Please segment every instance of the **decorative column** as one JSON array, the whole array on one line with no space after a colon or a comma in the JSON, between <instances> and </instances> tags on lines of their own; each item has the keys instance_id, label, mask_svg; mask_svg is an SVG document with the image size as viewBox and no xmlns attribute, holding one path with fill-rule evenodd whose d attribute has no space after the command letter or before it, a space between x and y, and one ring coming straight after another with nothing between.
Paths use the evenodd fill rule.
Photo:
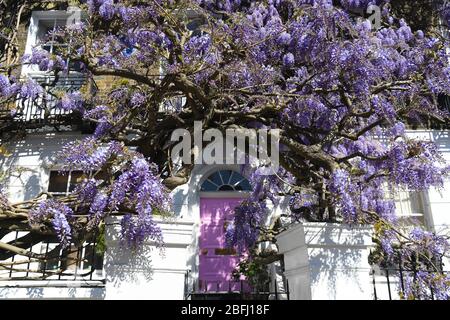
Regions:
<instances>
[{"instance_id":1,"label":"decorative column","mask_svg":"<svg viewBox=\"0 0 450 320\"><path fill-rule=\"evenodd\" d=\"M285 270L284 274L288 281L290 294L290 299L295 300L311 300L311 291L310 270L307 245L306 246L304 228L302 224L298 224L287 230L277 236L277 242L279 249L279 253L284 254L284 264Z\"/></svg>"}]
</instances>

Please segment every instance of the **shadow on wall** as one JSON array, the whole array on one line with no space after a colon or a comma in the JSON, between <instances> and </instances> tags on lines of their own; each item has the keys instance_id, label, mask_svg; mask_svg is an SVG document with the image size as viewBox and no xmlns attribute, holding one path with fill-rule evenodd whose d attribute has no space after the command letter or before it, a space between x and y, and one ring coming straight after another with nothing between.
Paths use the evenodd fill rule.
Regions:
<instances>
[{"instance_id":1,"label":"shadow on wall","mask_svg":"<svg viewBox=\"0 0 450 320\"><path fill-rule=\"evenodd\" d=\"M31 199L40 193L43 189L43 169L49 169L55 162L55 154L61 150L63 146L72 141L84 138L84 135L72 134L43 134L29 135L24 139L13 140L6 146L7 150L7 156L0 154L0 171L6 171L7 173L4 185L16 188L20 187L23 191L23 199L14 199L14 201L19 201Z\"/></svg>"},{"instance_id":2,"label":"shadow on wall","mask_svg":"<svg viewBox=\"0 0 450 320\"><path fill-rule=\"evenodd\" d=\"M120 246L112 246L108 247L108 255L106 256L104 268L106 275L106 282L114 287L119 287L125 283L128 284L138 284L143 281L150 282L153 278L153 272L151 254L157 250L161 250L152 248L149 246L143 246L137 249L132 250L119 245ZM163 252L159 252L159 254L163 254Z\"/></svg>"},{"instance_id":3,"label":"shadow on wall","mask_svg":"<svg viewBox=\"0 0 450 320\"><path fill-rule=\"evenodd\" d=\"M29 200L39 195L39 194L42 190L41 184L41 180L38 176L37 174L32 174L27 180L25 184L24 185L24 201Z\"/></svg>"},{"instance_id":4,"label":"shadow on wall","mask_svg":"<svg viewBox=\"0 0 450 320\"><path fill-rule=\"evenodd\" d=\"M175 217L180 217L184 216L182 211L183 207L187 203L188 199L188 190L185 185L182 186L177 188L171 192L172 202L174 214Z\"/></svg>"},{"instance_id":5,"label":"shadow on wall","mask_svg":"<svg viewBox=\"0 0 450 320\"><path fill-rule=\"evenodd\" d=\"M40 287L16 288L18 287L3 287L1 288L0 289L0 300L3 299L21 299L25 298L30 299L40 299L44 298L44 288ZM21 290L23 293L23 295L21 295Z\"/></svg>"},{"instance_id":6,"label":"shadow on wall","mask_svg":"<svg viewBox=\"0 0 450 320\"><path fill-rule=\"evenodd\" d=\"M0 299L105 299L105 290L102 288L89 288L67 287L44 287L30 287L26 288L10 287L6 287L0 288Z\"/></svg>"},{"instance_id":7,"label":"shadow on wall","mask_svg":"<svg viewBox=\"0 0 450 320\"><path fill-rule=\"evenodd\" d=\"M44 289L42 288L27 288L27 297L32 298L30 299L34 299L43 298L44 296Z\"/></svg>"},{"instance_id":8,"label":"shadow on wall","mask_svg":"<svg viewBox=\"0 0 450 320\"><path fill-rule=\"evenodd\" d=\"M343 288L345 290L354 289L363 293L365 284L361 284L360 277L361 272L369 272L369 267L367 259L367 246L366 242L367 236L366 232L351 232L349 227L342 228L342 227L333 228L327 227L320 228L306 229L307 238L309 238L308 249L311 277L311 287L324 290L323 286L326 285L327 296L335 299L341 296L343 292L338 292L340 288L339 285L345 282L349 284L351 283L351 287Z\"/></svg>"},{"instance_id":9,"label":"shadow on wall","mask_svg":"<svg viewBox=\"0 0 450 320\"><path fill-rule=\"evenodd\" d=\"M16 165L20 158L30 158L30 162L24 164L35 166L44 163L51 163L54 159L55 151L61 150L64 145L75 140L85 138L81 135L68 135L62 134L58 135L54 134L39 134L35 135L29 135L25 140L13 140L7 147L9 156L5 157L5 156L0 157L0 164L4 167L8 167L12 165Z\"/></svg>"}]
</instances>

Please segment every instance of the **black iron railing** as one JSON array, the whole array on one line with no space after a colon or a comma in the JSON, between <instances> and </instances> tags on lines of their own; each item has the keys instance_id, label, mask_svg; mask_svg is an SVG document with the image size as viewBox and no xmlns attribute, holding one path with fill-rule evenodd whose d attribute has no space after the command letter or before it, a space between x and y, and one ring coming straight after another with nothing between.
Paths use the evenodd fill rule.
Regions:
<instances>
[{"instance_id":1,"label":"black iron railing","mask_svg":"<svg viewBox=\"0 0 450 320\"><path fill-rule=\"evenodd\" d=\"M19 128L28 129L39 129L44 127L55 128L58 130L72 130L71 126L84 124L79 112L62 109L59 103L63 94L75 92L80 90L86 82L85 76L78 74L72 74L68 76L60 76L56 80L54 76L46 75L39 75L31 76L32 79L43 87L43 91L37 95L34 99L29 98L23 99L19 97L15 104L15 113L11 112L11 106L0 106L0 127L12 130ZM92 91L97 90L93 81Z\"/></svg>"},{"instance_id":2,"label":"black iron railing","mask_svg":"<svg viewBox=\"0 0 450 320\"><path fill-rule=\"evenodd\" d=\"M218 281L202 280L196 280L192 286L190 286L189 281L190 272L185 273L185 282L184 293L185 300L290 300L289 285L287 280L280 281L274 280L271 288L271 283L266 283L257 287L253 287L243 280Z\"/></svg>"},{"instance_id":3,"label":"black iron railing","mask_svg":"<svg viewBox=\"0 0 450 320\"><path fill-rule=\"evenodd\" d=\"M99 251L97 243L93 240L87 241L81 244L72 244L64 248L54 239L23 245L24 238L26 234L19 232L15 232L15 237L9 243L16 246L20 246L30 252L40 257L36 258L20 255L11 255L4 257L9 253L4 251L0 252L1 261L0 262L0 287L2 283L6 285L10 281L19 281L23 280L30 281L38 280L55 281L61 284L63 281L70 282L79 282L85 285L99 285L104 284L105 280L103 269L103 253Z\"/></svg>"},{"instance_id":4,"label":"black iron railing","mask_svg":"<svg viewBox=\"0 0 450 320\"><path fill-rule=\"evenodd\" d=\"M15 120L28 123L35 126L46 125L56 125L65 124L67 121L67 115L72 112L64 110L57 105L62 92L74 92L80 90L85 82L85 77L78 75L74 75L72 76L60 77L55 82L55 78L51 76L34 77L32 78L44 88L44 92L35 99L26 99L18 101L17 108L18 111L15 116Z\"/></svg>"},{"instance_id":5,"label":"black iron railing","mask_svg":"<svg viewBox=\"0 0 450 320\"><path fill-rule=\"evenodd\" d=\"M412 279L417 279L418 270L406 270L400 267L401 268L394 268L382 269L378 272L372 270L373 295L375 300L390 300L407 299L407 278ZM433 286L428 288L422 288L422 296L416 296L415 299L420 299L435 300L436 298ZM440 274L445 276L450 273L446 271L441 271ZM436 273L436 271L424 271L431 273Z\"/></svg>"}]
</instances>

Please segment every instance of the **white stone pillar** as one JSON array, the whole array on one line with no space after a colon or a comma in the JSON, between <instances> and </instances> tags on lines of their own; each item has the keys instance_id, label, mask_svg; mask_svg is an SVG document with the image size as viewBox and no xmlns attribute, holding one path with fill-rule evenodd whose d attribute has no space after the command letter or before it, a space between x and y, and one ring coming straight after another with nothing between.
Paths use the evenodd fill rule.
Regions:
<instances>
[{"instance_id":1,"label":"white stone pillar","mask_svg":"<svg viewBox=\"0 0 450 320\"><path fill-rule=\"evenodd\" d=\"M306 244L308 251L311 282L311 296L313 300L369 300L373 299L373 287L371 273L371 267L368 262L368 258L370 250L373 246L372 237L372 228L369 226L351 226L342 224L324 223L305 223L304 225Z\"/></svg>"},{"instance_id":2,"label":"white stone pillar","mask_svg":"<svg viewBox=\"0 0 450 320\"><path fill-rule=\"evenodd\" d=\"M120 218L108 218L106 232L106 243L107 249L105 254L106 294L104 299L171 299L180 300L184 298L185 274L187 270L186 264L188 256L188 248L192 243L192 233L193 221L171 219L167 220L157 220L158 224L162 229L165 246L163 252L156 248L154 243L146 241L138 252L132 252L121 247L119 242L120 228Z\"/></svg>"},{"instance_id":3,"label":"white stone pillar","mask_svg":"<svg viewBox=\"0 0 450 320\"><path fill-rule=\"evenodd\" d=\"M279 249L279 253L284 255L285 276L288 280L290 295L290 299L295 300L311 300L311 291L310 274L308 254L305 238L304 228L302 224L298 224L287 230L277 236L277 242Z\"/></svg>"}]
</instances>

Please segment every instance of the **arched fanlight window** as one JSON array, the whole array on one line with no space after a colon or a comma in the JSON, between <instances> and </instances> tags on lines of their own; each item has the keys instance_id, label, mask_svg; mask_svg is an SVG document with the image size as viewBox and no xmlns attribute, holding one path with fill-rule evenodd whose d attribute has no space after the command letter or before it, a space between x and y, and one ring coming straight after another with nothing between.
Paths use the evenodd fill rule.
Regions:
<instances>
[{"instance_id":1,"label":"arched fanlight window","mask_svg":"<svg viewBox=\"0 0 450 320\"><path fill-rule=\"evenodd\" d=\"M213 173L205 180L201 186L201 191L251 191L251 187L249 181L244 177L240 174L234 171L230 170L221 170Z\"/></svg>"}]
</instances>

